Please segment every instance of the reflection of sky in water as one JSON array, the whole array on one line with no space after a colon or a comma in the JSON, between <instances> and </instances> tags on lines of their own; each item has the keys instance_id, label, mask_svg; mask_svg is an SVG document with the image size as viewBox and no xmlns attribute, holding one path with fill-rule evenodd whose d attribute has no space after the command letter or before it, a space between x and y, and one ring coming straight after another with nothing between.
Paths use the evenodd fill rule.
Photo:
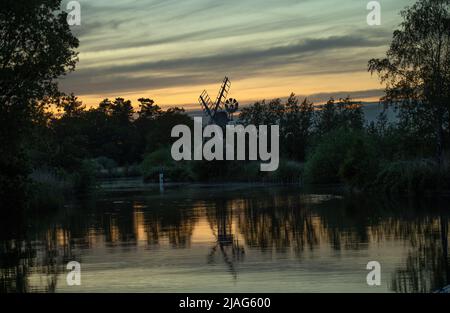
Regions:
<instances>
[{"instance_id":1,"label":"reflection of sky in water","mask_svg":"<svg viewBox=\"0 0 450 313\"><path fill-rule=\"evenodd\" d=\"M45 290L89 292L93 291L146 292L242 292L254 291L287 292L346 292L429 291L449 282L449 269L446 249L448 238L448 218L433 206L417 209L402 202L389 204L367 199L350 199L318 193L301 194L295 189L266 188L246 189L201 188L184 190L169 190L162 196L150 191L136 190L115 191L101 195L87 204L77 204L57 213L54 220L33 220L31 230L24 241L8 240L2 244L2 283L8 291L27 287L29 291ZM81 261L82 270L82 287L66 287L64 265L71 260ZM382 264L382 287L369 288L366 283L366 264L374 259ZM12 254L21 255L12 259Z\"/></svg>"}]
</instances>

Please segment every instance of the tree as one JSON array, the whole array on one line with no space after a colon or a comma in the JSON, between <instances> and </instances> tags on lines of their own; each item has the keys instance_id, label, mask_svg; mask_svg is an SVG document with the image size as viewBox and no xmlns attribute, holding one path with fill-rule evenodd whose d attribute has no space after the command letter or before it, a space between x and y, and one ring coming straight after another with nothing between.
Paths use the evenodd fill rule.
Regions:
<instances>
[{"instance_id":1,"label":"tree","mask_svg":"<svg viewBox=\"0 0 450 313\"><path fill-rule=\"evenodd\" d=\"M145 137L145 152L152 152L157 150L163 147L171 145L177 140L171 137L171 132L174 126L182 124L182 125L186 125L192 129L193 127L193 120L190 116L186 114L184 108L173 107L175 108L170 108L158 115L158 116L149 127L144 135Z\"/></svg>"},{"instance_id":2,"label":"tree","mask_svg":"<svg viewBox=\"0 0 450 313\"><path fill-rule=\"evenodd\" d=\"M58 109L62 108L64 112L64 116L69 117L73 117L81 115L84 111L85 107L81 101L74 95L74 93L69 94L71 95L63 95L59 100L57 104Z\"/></svg>"},{"instance_id":3,"label":"tree","mask_svg":"<svg viewBox=\"0 0 450 313\"><path fill-rule=\"evenodd\" d=\"M0 150L0 190L5 193L9 190L18 188L27 177L27 165L25 149L25 140L31 131L32 125L42 111L41 101L47 96L51 96L58 93L56 78L74 69L77 59L77 54L74 49L78 46L78 40L72 35L67 20L67 13L60 11L61 0L29 0L25 1L3 0L0 9Z\"/></svg>"},{"instance_id":4,"label":"tree","mask_svg":"<svg viewBox=\"0 0 450 313\"><path fill-rule=\"evenodd\" d=\"M300 104L298 98L292 93L286 102L284 116L282 123L282 132L283 140L282 138L283 147L286 151L287 157L301 160L305 159L307 145L308 145L312 129L314 109L313 104L305 98Z\"/></svg>"},{"instance_id":5,"label":"tree","mask_svg":"<svg viewBox=\"0 0 450 313\"><path fill-rule=\"evenodd\" d=\"M316 126L317 132L321 135L328 133L333 130L337 128L337 116L335 102L334 98L330 98L317 112Z\"/></svg>"},{"instance_id":6,"label":"tree","mask_svg":"<svg viewBox=\"0 0 450 313\"><path fill-rule=\"evenodd\" d=\"M102 100L97 109L91 109L87 115L87 126L92 130L87 133L89 133L92 151L95 151L92 156L99 157L107 157L114 160L121 165L129 164L137 161L138 156L137 145L139 141L139 136L136 127L133 121L134 110L130 100L118 97L113 102L108 99Z\"/></svg>"},{"instance_id":7,"label":"tree","mask_svg":"<svg viewBox=\"0 0 450 313\"><path fill-rule=\"evenodd\" d=\"M101 101L98 107L98 109L110 117L120 120L122 122L131 122L134 112L134 110L130 100L126 100L123 98L118 97L113 101L111 101L107 98Z\"/></svg>"},{"instance_id":8,"label":"tree","mask_svg":"<svg viewBox=\"0 0 450 313\"><path fill-rule=\"evenodd\" d=\"M162 113L162 112L161 108L157 105L155 104L154 100L153 100L149 98L139 98L138 100L140 104L139 107L140 108L138 113L139 117L139 118L152 119L153 119Z\"/></svg>"},{"instance_id":9,"label":"tree","mask_svg":"<svg viewBox=\"0 0 450 313\"><path fill-rule=\"evenodd\" d=\"M72 93L68 96L64 95L52 101L56 103L58 110L62 108L64 113L59 117L53 117L47 127L52 131L52 136L48 135L44 137L44 141L53 141L53 151L46 154L50 166L64 169L70 171L76 171L80 168L83 159L89 157L88 146L88 139L90 134L86 128L86 114L85 107L81 101Z\"/></svg>"},{"instance_id":10,"label":"tree","mask_svg":"<svg viewBox=\"0 0 450 313\"><path fill-rule=\"evenodd\" d=\"M274 99L267 103L264 100L242 109L239 116L239 120L245 125L250 125L248 124L257 125L271 125L280 124L284 114L284 106L281 102L281 99Z\"/></svg>"},{"instance_id":11,"label":"tree","mask_svg":"<svg viewBox=\"0 0 450 313\"><path fill-rule=\"evenodd\" d=\"M133 117L134 111L134 110L130 100L126 100L120 97L115 99L112 103L111 109L112 109L111 113L112 117L116 119L119 123L130 124Z\"/></svg>"},{"instance_id":12,"label":"tree","mask_svg":"<svg viewBox=\"0 0 450 313\"><path fill-rule=\"evenodd\" d=\"M339 127L343 127L347 129L360 130L364 127L364 114L362 110L362 106L361 102L356 102L351 100L349 96L345 98L341 98L337 103L337 107L338 121Z\"/></svg>"},{"instance_id":13,"label":"tree","mask_svg":"<svg viewBox=\"0 0 450 313\"><path fill-rule=\"evenodd\" d=\"M445 132L448 132L450 100L450 0L420 0L400 13L403 19L399 29L394 32L392 41L384 59L371 59L367 67L370 72L379 74L381 82L385 84L386 95L382 99L385 103L396 106L400 112L399 116L406 129L418 136L429 136L434 138L436 143L436 160L441 166L443 157Z\"/></svg>"},{"instance_id":14,"label":"tree","mask_svg":"<svg viewBox=\"0 0 450 313\"><path fill-rule=\"evenodd\" d=\"M27 100L32 99L42 99L45 95L54 94L57 90L56 78L74 69L77 59L77 53L73 50L78 46L79 42L72 34L67 22L67 13L60 11L61 0L31 0L25 1L3 0L0 10L0 68L1 72L0 81L1 94L4 101L11 101L12 97L16 96Z\"/></svg>"},{"instance_id":15,"label":"tree","mask_svg":"<svg viewBox=\"0 0 450 313\"><path fill-rule=\"evenodd\" d=\"M347 98L341 99L337 102L332 98L317 111L316 128L319 135L323 135L341 128L349 130L362 130L364 123L364 115L361 103L352 101L348 96Z\"/></svg>"}]
</instances>

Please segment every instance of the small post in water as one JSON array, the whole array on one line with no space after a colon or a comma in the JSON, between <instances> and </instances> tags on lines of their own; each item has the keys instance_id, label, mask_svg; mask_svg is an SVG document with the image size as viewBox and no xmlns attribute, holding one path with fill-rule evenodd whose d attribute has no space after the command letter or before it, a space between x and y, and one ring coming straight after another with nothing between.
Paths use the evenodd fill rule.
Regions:
<instances>
[{"instance_id":1,"label":"small post in water","mask_svg":"<svg viewBox=\"0 0 450 313\"><path fill-rule=\"evenodd\" d=\"M163 168L161 167L159 176L159 180L160 192L163 192L164 190L164 177Z\"/></svg>"}]
</instances>

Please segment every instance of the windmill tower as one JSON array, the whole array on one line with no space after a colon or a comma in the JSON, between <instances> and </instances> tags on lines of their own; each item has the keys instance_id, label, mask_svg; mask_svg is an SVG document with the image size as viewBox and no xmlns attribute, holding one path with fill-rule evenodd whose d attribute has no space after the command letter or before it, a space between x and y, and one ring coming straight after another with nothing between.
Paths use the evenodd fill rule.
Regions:
<instances>
[{"instance_id":1,"label":"windmill tower","mask_svg":"<svg viewBox=\"0 0 450 313\"><path fill-rule=\"evenodd\" d=\"M205 89L199 97L199 103L202 108L204 113L209 119L208 124L216 124L222 127L224 127L232 120L233 114L237 111L239 104L236 99L231 98L226 101L231 85L231 83L228 77L225 77L223 81L214 104Z\"/></svg>"}]
</instances>

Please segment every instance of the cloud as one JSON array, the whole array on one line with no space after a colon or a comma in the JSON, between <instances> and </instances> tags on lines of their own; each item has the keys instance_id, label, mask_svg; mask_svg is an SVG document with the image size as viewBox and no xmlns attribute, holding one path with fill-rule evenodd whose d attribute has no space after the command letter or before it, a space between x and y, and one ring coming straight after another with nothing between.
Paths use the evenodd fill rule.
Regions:
<instances>
[{"instance_id":1,"label":"cloud","mask_svg":"<svg viewBox=\"0 0 450 313\"><path fill-rule=\"evenodd\" d=\"M366 2L359 0L340 1L336 6L336 0L165 0L81 0L82 24L72 28L80 40L80 61L75 72L61 79L62 90L83 95L119 94L175 87L179 90L193 86L214 83L220 77L228 73L234 80L252 80L266 87L246 86L255 93L285 77L299 78L305 83L304 77L348 73L365 72L368 58L382 55L398 22L398 11L415 0L400 0L383 3L382 26L369 28L366 22ZM341 86L331 81L321 85L329 90L339 90ZM370 88L366 85L354 88Z\"/></svg>"},{"instance_id":2,"label":"cloud","mask_svg":"<svg viewBox=\"0 0 450 313\"><path fill-rule=\"evenodd\" d=\"M357 47L377 47L385 43L377 39L370 39L360 36L335 36L321 39L307 39L291 44L264 49L233 52L222 54L164 60L155 62L150 61L129 65L121 65L81 69L71 75L61 84L66 87L71 87L75 92L94 93L137 90L141 88L156 88L205 83L218 73L228 73L233 72L235 77L247 78L262 72L269 72L273 70L281 69L286 72L285 66L295 65L308 58L315 57L322 53L344 49L349 49ZM335 69L340 72L356 70L353 66ZM325 71L329 73L333 72L333 63ZM313 73L314 69L305 70L304 74ZM354 62L354 57L348 59L349 62ZM325 68L317 68L316 72L321 70Z\"/></svg>"}]
</instances>

